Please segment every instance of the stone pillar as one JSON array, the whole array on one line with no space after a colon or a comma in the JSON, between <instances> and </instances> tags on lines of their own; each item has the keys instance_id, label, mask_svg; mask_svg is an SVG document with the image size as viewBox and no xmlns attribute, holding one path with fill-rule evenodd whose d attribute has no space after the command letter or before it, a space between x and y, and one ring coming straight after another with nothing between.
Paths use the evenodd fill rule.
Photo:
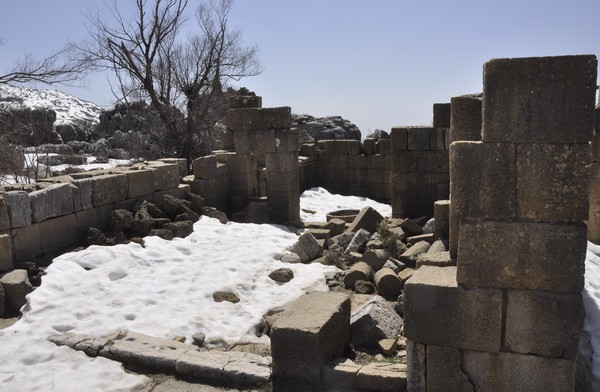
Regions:
<instances>
[{"instance_id":1,"label":"stone pillar","mask_svg":"<svg viewBox=\"0 0 600 392\"><path fill-rule=\"evenodd\" d=\"M452 208L459 218L458 254L457 267L422 267L405 285L405 334L408 339L427 345L427 390L442 390L449 385L461 385L459 390L530 391L573 391L576 365L584 316L582 300L583 279L586 248L586 227L591 156L597 64L596 56L565 56L556 57L491 60L484 68L483 124L481 141L454 141L450 152Z\"/></svg>"},{"instance_id":2,"label":"stone pillar","mask_svg":"<svg viewBox=\"0 0 600 392\"><path fill-rule=\"evenodd\" d=\"M227 98L228 109L256 108L262 108L262 97L258 96L231 96ZM234 141L233 130L227 127L226 127L225 132L221 136L222 147L224 151L225 150L234 151Z\"/></svg>"}]
</instances>

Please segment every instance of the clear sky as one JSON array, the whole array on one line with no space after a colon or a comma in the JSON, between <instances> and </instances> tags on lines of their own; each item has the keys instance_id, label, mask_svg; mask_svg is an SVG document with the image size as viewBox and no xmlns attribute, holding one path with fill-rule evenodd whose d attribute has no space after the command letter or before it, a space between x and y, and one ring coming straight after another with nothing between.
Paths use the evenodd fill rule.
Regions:
<instances>
[{"instance_id":1,"label":"clear sky","mask_svg":"<svg viewBox=\"0 0 600 392\"><path fill-rule=\"evenodd\" d=\"M340 115L357 124L364 135L377 128L387 130L396 125L428 125L432 123L432 104L450 101L450 97L482 91L482 65L491 58L581 54L600 54L600 0L295 0L236 0L230 20L231 25L242 29L245 42L258 44L264 72L259 76L242 80L238 85L247 87L263 97L263 106L291 106L293 113L307 113L317 116ZM43 56L67 41L83 39L86 35L84 14L88 8L105 9L99 0L0 0L0 35L6 43L0 49L0 73L26 50ZM112 98L106 75L94 75L86 88L60 88L81 98L93 101L103 106L109 106ZM188 29L194 29L193 12L200 0L190 0ZM134 0L118 0L124 8Z\"/></svg>"}]
</instances>

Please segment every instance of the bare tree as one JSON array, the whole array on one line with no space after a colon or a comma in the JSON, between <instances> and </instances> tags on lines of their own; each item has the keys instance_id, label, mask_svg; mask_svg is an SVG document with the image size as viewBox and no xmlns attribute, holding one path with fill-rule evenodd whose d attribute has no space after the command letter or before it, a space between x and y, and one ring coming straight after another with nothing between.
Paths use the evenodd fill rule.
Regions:
<instances>
[{"instance_id":1,"label":"bare tree","mask_svg":"<svg viewBox=\"0 0 600 392\"><path fill-rule=\"evenodd\" d=\"M216 107L217 97L222 93L222 85L230 80L238 80L244 76L256 75L260 71L257 59L257 48L243 46L240 32L228 30L227 21L233 0L209 0L198 8L196 15L200 31L185 42L179 43L178 35L185 18L184 12L189 0L136 0L136 13L127 19L119 10L118 3L114 0L108 5L112 20L110 24L100 18L99 14L89 16L91 44L80 45L80 52L95 66L114 71L119 82L119 89L124 96L137 96L147 99L164 124L167 132L158 141L163 147L165 152L188 158L188 163L203 150L195 146L204 143L209 149L214 145L206 131L215 123L209 117ZM187 115L186 126L181 125L182 111Z\"/></svg>"}]
</instances>

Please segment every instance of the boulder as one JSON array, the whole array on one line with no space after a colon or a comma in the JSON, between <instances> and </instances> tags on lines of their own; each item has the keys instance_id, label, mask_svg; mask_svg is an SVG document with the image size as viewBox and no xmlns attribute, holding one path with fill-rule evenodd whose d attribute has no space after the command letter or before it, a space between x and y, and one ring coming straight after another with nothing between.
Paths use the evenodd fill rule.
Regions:
<instances>
[{"instance_id":1,"label":"boulder","mask_svg":"<svg viewBox=\"0 0 600 392\"><path fill-rule=\"evenodd\" d=\"M219 291L217 291L213 293L213 298L215 302L221 302L225 301L233 303L237 303L241 300L240 299L235 293L231 292Z\"/></svg>"},{"instance_id":2,"label":"boulder","mask_svg":"<svg viewBox=\"0 0 600 392\"><path fill-rule=\"evenodd\" d=\"M172 230L174 237L185 238L193 232L193 222L189 221L177 221L179 222L174 222L164 225L164 229Z\"/></svg>"},{"instance_id":3,"label":"boulder","mask_svg":"<svg viewBox=\"0 0 600 392\"><path fill-rule=\"evenodd\" d=\"M18 311L27 303L26 295L32 292L33 288L28 278L27 271L20 269L16 269L4 275L0 279L0 283L3 287L5 295L5 299L6 309L10 311Z\"/></svg>"},{"instance_id":4,"label":"boulder","mask_svg":"<svg viewBox=\"0 0 600 392\"><path fill-rule=\"evenodd\" d=\"M364 280L359 280L355 282L354 287L354 291L358 294L374 294L376 290L374 285L372 282Z\"/></svg>"},{"instance_id":5,"label":"boulder","mask_svg":"<svg viewBox=\"0 0 600 392\"><path fill-rule=\"evenodd\" d=\"M298 239L296 243L291 246L288 250L293 253L297 254L300 258L302 263L306 263L315 259L319 257L323 252L323 248L319 242L315 238L311 233L307 232L301 235Z\"/></svg>"},{"instance_id":6,"label":"boulder","mask_svg":"<svg viewBox=\"0 0 600 392\"><path fill-rule=\"evenodd\" d=\"M156 228L158 229L152 229L148 235L149 236L157 236L165 240L172 240L174 237L173 231L172 231L168 229L160 228Z\"/></svg>"},{"instance_id":7,"label":"boulder","mask_svg":"<svg viewBox=\"0 0 600 392\"><path fill-rule=\"evenodd\" d=\"M390 304L382 296L374 296L356 309L351 316L350 326L351 340L355 347L370 348L378 348L378 342L382 339L396 339L400 333L403 322L402 318L398 315Z\"/></svg>"},{"instance_id":8,"label":"boulder","mask_svg":"<svg viewBox=\"0 0 600 392\"><path fill-rule=\"evenodd\" d=\"M100 230L96 228L92 227L90 228L89 228L85 237L84 243L89 246L94 245L96 245L103 246L107 244L107 238L105 234Z\"/></svg>"},{"instance_id":9,"label":"boulder","mask_svg":"<svg viewBox=\"0 0 600 392\"><path fill-rule=\"evenodd\" d=\"M156 204L170 219L175 220L176 216L184 212L185 208L187 206L184 200L178 199L168 194L161 197Z\"/></svg>"},{"instance_id":10,"label":"boulder","mask_svg":"<svg viewBox=\"0 0 600 392\"><path fill-rule=\"evenodd\" d=\"M139 207L133 216L132 223L130 229L130 234L134 236L138 236L142 237L146 236L150 233L154 226L154 220L149 212L146 203Z\"/></svg>"},{"instance_id":11,"label":"boulder","mask_svg":"<svg viewBox=\"0 0 600 392\"><path fill-rule=\"evenodd\" d=\"M202 215L217 219L220 223L225 224L229 222L227 215L223 212L213 207L204 207L202 210Z\"/></svg>"},{"instance_id":12,"label":"boulder","mask_svg":"<svg viewBox=\"0 0 600 392\"><path fill-rule=\"evenodd\" d=\"M286 283L290 281L290 280L294 278L294 274L292 270L288 268L281 268L274 271L269 274L269 277L273 280L280 283Z\"/></svg>"},{"instance_id":13,"label":"boulder","mask_svg":"<svg viewBox=\"0 0 600 392\"><path fill-rule=\"evenodd\" d=\"M134 219L132 213L124 209L116 209L111 212L109 219L109 224L108 226L110 231L122 230L125 231L131 229Z\"/></svg>"}]
</instances>

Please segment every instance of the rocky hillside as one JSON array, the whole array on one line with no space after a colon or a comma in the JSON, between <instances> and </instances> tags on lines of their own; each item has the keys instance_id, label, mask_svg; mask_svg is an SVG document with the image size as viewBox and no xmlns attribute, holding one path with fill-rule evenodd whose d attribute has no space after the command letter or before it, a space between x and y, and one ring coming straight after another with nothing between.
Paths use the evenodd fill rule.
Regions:
<instances>
[{"instance_id":1,"label":"rocky hillside","mask_svg":"<svg viewBox=\"0 0 600 392\"><path fill-rule=\"evenodd\" d=\"M350 139L361 140L361 131L356 125L345 119L339 116L331 116L320 118L316 118L306 114L300 115L292 115L292 126L298 128L300 142L313 142L318 140L335 139Z\"/></svg>"}]
</instances>

